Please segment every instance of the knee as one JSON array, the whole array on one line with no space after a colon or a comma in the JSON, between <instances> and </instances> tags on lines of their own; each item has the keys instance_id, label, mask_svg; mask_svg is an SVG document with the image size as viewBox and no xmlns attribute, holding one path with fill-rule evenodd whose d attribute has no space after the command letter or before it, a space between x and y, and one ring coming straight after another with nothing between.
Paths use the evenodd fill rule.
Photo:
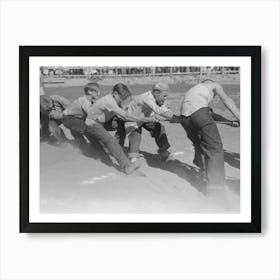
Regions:
<instances>
[{"instance_id":1,"label":"knee","mask_svg":"<svg viewBox=\"0 0 280 280\"><path fill-rule=\"evenodd\" d=\"M129 138L136 138L140 137L141 139L142 131L141 127L137 128L136 128L132 126L130 128L129 126L126 130L126 134L127 134Z\"/></svg>"},{"instance_id":2,"label":"knee","mask_svg":"<svg viewBox=\"0 0 280 280\"><path fill-rule=\"evenodd\" d=\"M165 130L164 126L160 123L156 123L153 129L150 133L152 137L159 137L161 135L166 133Z\"/></svg>"}]
</instances>

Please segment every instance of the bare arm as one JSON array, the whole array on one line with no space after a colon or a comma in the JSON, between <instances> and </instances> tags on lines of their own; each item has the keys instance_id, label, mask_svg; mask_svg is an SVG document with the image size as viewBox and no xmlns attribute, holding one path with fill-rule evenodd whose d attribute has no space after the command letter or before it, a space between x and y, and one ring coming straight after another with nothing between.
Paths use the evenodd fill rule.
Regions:
<instances>
[{"instance_id":1,"label":"bare arm","mask_svg":"<svg viewBox=\"0 0 280 280\"><path fill-rule=\"evenodd\" d=\"M229 125L234 127L238 127L240 126L239 121L231 120L228 119L219 114L215 113L212 109L210 109L211 111L211 115L214 121L217 121L219 123Z\"/></svg>"},{"instance_id":2,"label":"bare arm","mask_svg":"<svg viewBox=\"0 0 280 280\"><path fill-rule=\"evenodd\" d=\"M131 114L130 114L124 110L120 108L114 108L112 109L111 109L116 115L125 121L130 122L157 122L157 120L155 118L151 117L141 117L135 116Z\"/></svg>"},{"instance_id":3,"label":"bare arm","mask_svg":"<svg viewBox=\"0 0 280 280\"><path fill-rule=\"evenodd\" d=\"M173 114L170 109L168 109L165 105L159 106L152 100L148 99L147 98L144 102L153 112L164 119L169 120L171 120L173 115Z\"/></svg>"},{"instance_id":4,"label":"bare arm","mask_svg":"<svg viewBox=\"0 0 280 280\"><path fill-rule=\"evenodd\" d=\"M170 111L167 111L163 113L159 114L159 116L169 121L171 121L173 117L173 113L169 110Z\"/></svg>"},{"instance_id":5,"label":"bare arm","mask_svg":"<svg viewBox=\"0 0 280 280\"><path fill-rule=\"evenodd\" d=\"M219 97L223 103L232 113L239 121L240 119L240 114L239 110L236 106L233 100L228 96L226 94L223 89L221 85L217 84L213 89L213 90Z\"/></svg>"},{"instance_id":6,"label":"bare arm","mask_svg":"<svg viewBox=\"0 0 280 280\"><path fill-rule=\"evenodd\" d=\"M155 114L155 119L157 119L159 121L169 121L173 123L179 122L176 119L176 122L174 117L176 117L171 110L164 105L160 106L159 106L156 104L151 100L147 99L146 101L145 99L145 103Z\"/></svg>"},{"instance_id":7,"label":"bare arm","mask_svg":"<svg viewBox=\"0 0 280 280\"><path fill-rule=\"evenodd\" d=\"M57 105L58 103L63 110L64 110L70 106L71 104L71 102L65 98L61 96L57 95L55 95L51 96L51 97L54 102L56 102Z\"/></svg>"},{"instance_id":8,"label":"bare arm","mask_svg":"<svg viewBox=\"0 0 280 280\"><path fill-rule=\"evenodd\" d=\"M180 116L178 115L173 114L171 111L167 111L169 112L165 115L167 116L159 115L156 114L155 116L155 119L159 121L169 121L171 123L180 123Z\"/></svg>"}]
</instances>

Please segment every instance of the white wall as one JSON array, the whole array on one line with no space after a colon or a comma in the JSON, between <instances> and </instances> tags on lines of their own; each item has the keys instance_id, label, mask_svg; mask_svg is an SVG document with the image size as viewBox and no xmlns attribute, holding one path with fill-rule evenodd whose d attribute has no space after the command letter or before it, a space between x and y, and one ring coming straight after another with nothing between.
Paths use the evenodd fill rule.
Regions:
<instances>
[{"instance_id":1,"label":"white wall","mask_svg":"<svg viewBox=\"0 0 280 280\"><path fill-rule=\"evenodd\" d=\"M0 2L1 38L1 103L1 176L0 225L1 279L171 279L280 279L279 236L280 213L279 204L280 173L279 154L279 27L279 1L172 1L113 2L75 1L4 1ZM158 235L98 234L18 234L19 229L18 118L18 45L32 45L154 45L263 45L262 71L263 161L263 234L164 234ZM80 24L74 25L70 23L74 18Z\"/></svg>"}]
</instances>

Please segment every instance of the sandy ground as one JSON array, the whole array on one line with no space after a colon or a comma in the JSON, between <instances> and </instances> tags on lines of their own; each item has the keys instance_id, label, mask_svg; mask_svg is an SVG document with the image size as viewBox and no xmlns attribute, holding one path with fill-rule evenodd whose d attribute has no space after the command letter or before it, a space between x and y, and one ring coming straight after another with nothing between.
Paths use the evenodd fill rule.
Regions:
<instances>
[{"instance_id":1,"label":"sandy ground","mask_svg":"<svg viewBox=\"0 0 280 280\"><path fill-rule=\"evenodd\" d=\"M119 171L116 167L108 161L104 161L96 156L97 152L92 149L84 153L74 148L69 144L64 147L56 147L45 143L41 143L41 211L45 213L85 213L90 212L97 213L145 213L149 212L160 213L209 212L234 212L239 211L239 168L238 149L234 149L234 143L238 142L238 134L234 128L220 127L220 131L223 138L226 152L226 166L227 182L230 188L227 198L222 197L206 198L200 175L192 162L193 152L191 144L185 137L183 129L178 125L166 125L170 137L171 151L175 153L176 161L168 163L160 162L156 154L156 146L149 134L144 132L143 136L142 149L146 161L137 174L128 176ZM182 142L178 141L178 137L183 138Z\"/></svg>"},{"instance_id":2,"label":"sandy ground","mask_svg":"<svg viewBox=\"0 0 280 280\"><path fill-rule=\"evenodd\" d=\"M42 213L234 213L239 212L240 174L240 160L239 156L240 150L240 129L222 125L218 125L224 143L226 176L228 188L226 191L211 197L205 196L205 188L198 170L192 163L193 155L192 146L180 124L172 124L164 122L171 146L170 150L177 160L169 163L160 162L157 155L157 146L147 131L143 131L143 137L141 148L145 161L138 173L129 176L122 173L114 162L90 147L82 151L68 143L62 147L58 147L45 143L41 143L40 152L40 209ZM178 111L179 101L184 93L175 93L170 95L169 102L174 111ZM216 112L223 113L224 117L228 115L220 103L215 101L213 105ZM239 99L239 88L232 88L230 94L238 95L235 99ZM57 90L53 89L46 94L58 94ZM66 95L66 91L60 91L61 95ZM75 87L73 92L79 92ZM68 97L71 95L68 88Z\"/></svg>"}]
</instances>

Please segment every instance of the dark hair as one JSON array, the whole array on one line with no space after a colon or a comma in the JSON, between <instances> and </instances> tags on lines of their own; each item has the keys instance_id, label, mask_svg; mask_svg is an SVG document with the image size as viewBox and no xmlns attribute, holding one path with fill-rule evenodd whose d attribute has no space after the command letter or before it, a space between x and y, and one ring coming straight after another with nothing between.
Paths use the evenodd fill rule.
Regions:
<instances>
[{"instance_id":1,"label":"dark hair","mask_svg":"<svg viewBox=\"0 0 280 280\"><path fill-rule=\"evenodd\" d=\"M131 94L128 88L125 84L120 83L116 84L113 88L113 92L117 92L119 96L122 100L124 100L129 97L131 96Z\"/></svg>"},{"instance_id":2,"label":"dark hair","mask_svg":"<svg viewBox=\"0 0 280 280\"><path fill-rule=\"evenodd\" d=\"M94 88L99 88L99 84L94 82L93 83L89 83L84 86L84 90L85 94L88 94L88 91L92 91L96 89Z\"/></svg>"},{"instance_id":3,"label":"dark hair","mask_svg":"<svg viewBox=\"0 0 280 280\"><path fill-rule=\"evenodd\" d=\"M216 82L214 80L210 79L204 79L206 80L201 81L201 83L210 82Z\"/></svg>"}]
</instances>

